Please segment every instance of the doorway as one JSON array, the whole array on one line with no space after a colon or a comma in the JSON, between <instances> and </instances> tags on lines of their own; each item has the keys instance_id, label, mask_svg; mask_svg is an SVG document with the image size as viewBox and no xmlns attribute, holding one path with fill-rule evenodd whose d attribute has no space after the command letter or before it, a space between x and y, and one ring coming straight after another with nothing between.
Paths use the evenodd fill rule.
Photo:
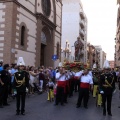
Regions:
<instances>
[{"instance_id":1,"label":"doorway","mask_svg":"<svg viewBox=\"0 0 120 120\"><path fill-rule=\"evenodd\" d=\"M42 44L41 45L41 53L40 60L40 64L41 66L46 64L44 62L45 60L45 49L46 45Z\"/></svg>"}]
</instances>

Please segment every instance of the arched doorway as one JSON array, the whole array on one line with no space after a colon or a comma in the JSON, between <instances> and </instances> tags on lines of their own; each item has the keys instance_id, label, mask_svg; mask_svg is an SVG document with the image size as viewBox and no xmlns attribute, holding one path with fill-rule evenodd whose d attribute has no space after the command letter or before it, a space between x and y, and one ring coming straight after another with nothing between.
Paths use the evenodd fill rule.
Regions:
<instances>
[{"instance_id":1,"label":"arched doorway","mask_svg":"<svg viewBox=\"0 0 120 120\"><path fill-rule=\"evenodd\" d=\"M42 30L41 35L41 49L40 60L40 64L41 66L46 64L44 64L45 56L45 48L47 44L47 39L45 34Z\"/></svg>"},{"instance_id":2,"label":"arched doorway","mask_svg":"<svg viewBox=\"0 0 120 120\"><path fill-rule=\"evenodd\" d=\"M40 65L43 65L47 67L50 66L52 66L52 62L53 62L51 58L53 54L54 50L52 36L51 30L46 26L44 26L41 33L41 46L40 61Z\"/></svg>"}]
</instances>

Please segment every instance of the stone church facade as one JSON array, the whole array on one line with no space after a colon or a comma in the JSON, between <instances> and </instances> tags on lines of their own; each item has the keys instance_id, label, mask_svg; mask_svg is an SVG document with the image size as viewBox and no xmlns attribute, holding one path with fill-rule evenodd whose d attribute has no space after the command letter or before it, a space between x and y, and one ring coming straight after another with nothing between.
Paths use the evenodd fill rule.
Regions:
<instances>
[{"instance_id":1,"label":"stone church facade","mask_svg":"<svg viewBox=\"0 0 120 120\"><path fill-rule=\"evenodd\" d=\"M56 67L58 64L61 58L60 54L61 44L61 26L62 6L62 2L59 0L0 0L0 61L2 61L5 63L14 63L17 61L18 57L23 57L26 64L27 65L38 66L42 65L47 66L51 66ZM52 60L52 55L57 55L58 59L55 61Z\"/></svg>"}]
</instances>

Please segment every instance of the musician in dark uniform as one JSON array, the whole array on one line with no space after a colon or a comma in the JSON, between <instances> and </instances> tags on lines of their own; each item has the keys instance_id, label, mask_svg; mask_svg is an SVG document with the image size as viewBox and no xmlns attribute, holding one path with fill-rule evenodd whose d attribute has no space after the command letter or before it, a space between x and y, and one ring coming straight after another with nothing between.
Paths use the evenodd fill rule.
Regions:
<instances>
[{"instance_id":1,"label":"musician in dark uniform","mask_svg":"<svg viewBox=\"0 0 120 120\"><path fill-rule=\"evenodd\" d=\"M23 58L21 57L19 57L17 65L18 65L18 72L15 73L14 78L14 84L16 91L17 95L16 93L16 104L17 110L16 111L16 115L19 115L21 111L22 116L23 115L25 115L25 102L26 92L28 91L29 83L29 76L28 72L24 71L25 64ZM21 110L20 107L20 102L21 104Z\"/></svg>"},{"instance_id":2,"label":"musician in dark uniform","mask_svg":"<svg viewBox=\"0 0 120 120\"><path fill-rule=\"evenodd\" d=\"M102 97L103 109L103 115L106 116L106 102L107 104L107 111L109 116L112 116L111 109L112 95L115 85L114 77L112 73L111 75L109 64L107 60L106 60L104 64L104 73L100 75L100 87L101 91L100 92L102 93Z\"/></svg>"},{"instance_id":3,"label":"musician in dark uniform","mask_svg":"<svg viewBox=\"0 0 120 120\"><path fill-rule=\"evenodd\" d=\"M98 87L99 81L99 75L98 71L93 71L93 97L95 98L97 94Z\"/></svg>"},{"instance_id":4,"label":"musician in dark uniform","mask_svg":"<svg viewBox=\"0 0 120 120\"><path fill-rule=\"evenodd\" d=\"M8 97L9 88L11 77L10 79L10 75L8 71L9 69L9 64L5 64L3 67L3 69L0 73L0 108L3 108L3 104L4 106L8 106L9 105L7 101Z\"/></svg>"}]
</instances>

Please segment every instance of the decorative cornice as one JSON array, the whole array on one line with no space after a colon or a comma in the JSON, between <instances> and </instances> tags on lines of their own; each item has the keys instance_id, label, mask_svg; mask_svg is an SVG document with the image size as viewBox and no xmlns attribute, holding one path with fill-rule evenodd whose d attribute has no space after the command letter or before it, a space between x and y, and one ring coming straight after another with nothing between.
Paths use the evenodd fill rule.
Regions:
<instances>
[{"instance_id":1,"label":"decorative cornice","mask_svg":"<svg viewBox=\"0 0 120 120\"><path fill-rule=\"evenodd\" d=\"M15 0L0 0L0 3L7 2L13 2Z\"/></svg>"},{"instance_id":2,"label":"decorative cornice","mask_svg":"<svg viewBox=\"0 0 120 120\"><path fill-rule=\"evenodd\" d=\"M48 19L47 17L40 13L36 13L36 16L39 20L39 18L45 23L52 28L55 29L57 26Z\"/></svg>"}]
</instances>

